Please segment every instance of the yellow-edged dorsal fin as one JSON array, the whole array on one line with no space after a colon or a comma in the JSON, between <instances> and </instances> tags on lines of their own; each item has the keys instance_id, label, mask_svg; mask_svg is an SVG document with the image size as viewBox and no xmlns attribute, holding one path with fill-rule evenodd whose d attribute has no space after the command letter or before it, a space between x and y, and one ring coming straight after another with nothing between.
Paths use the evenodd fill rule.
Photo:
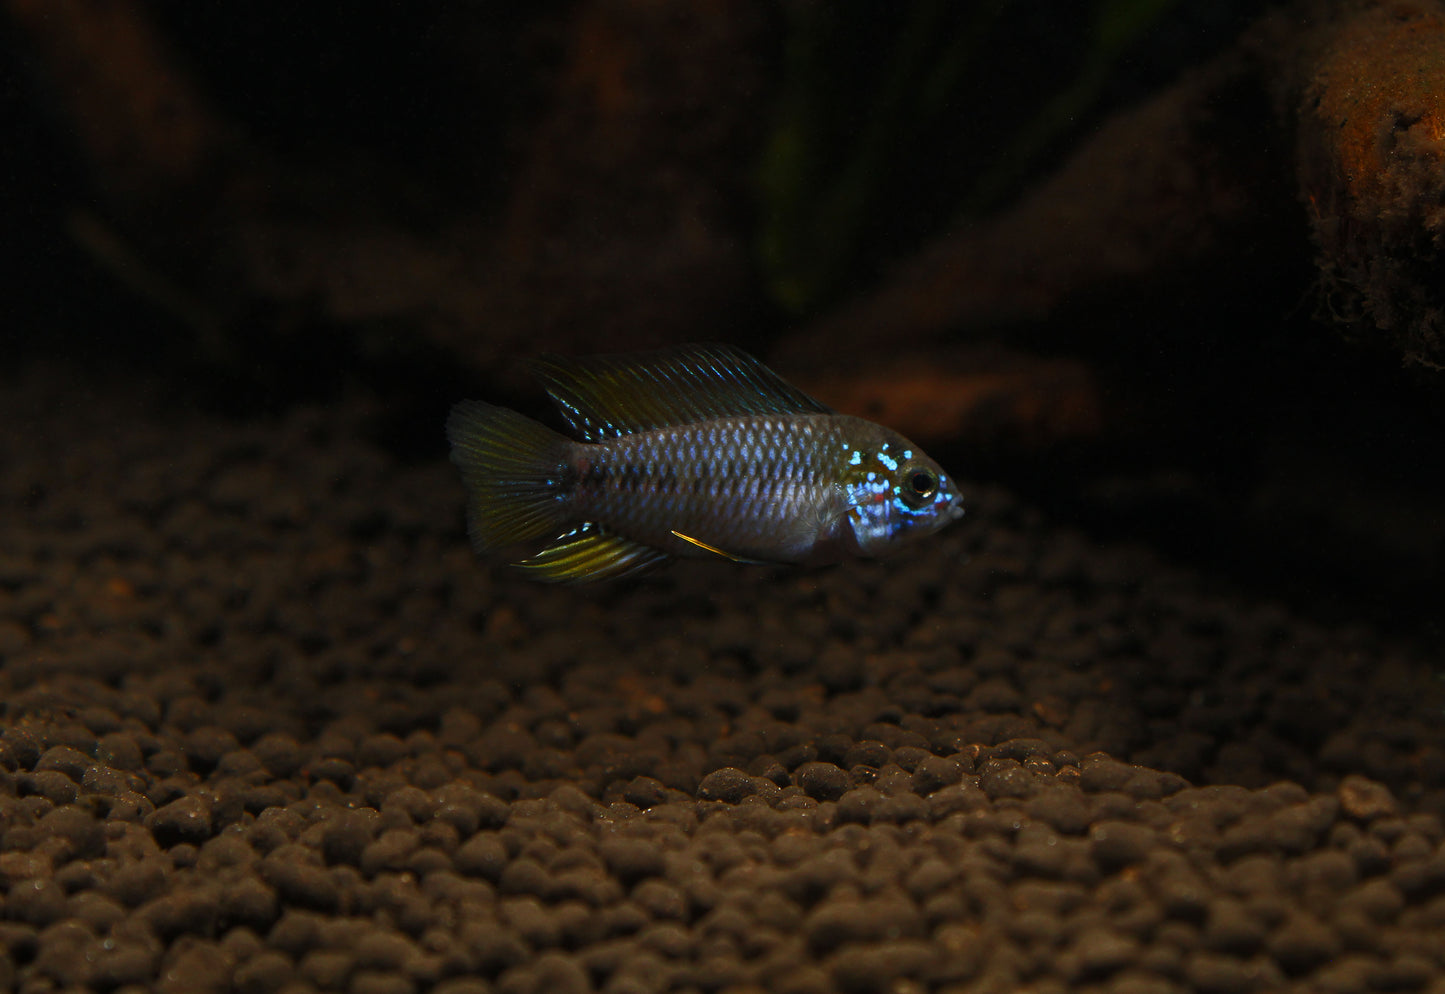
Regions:
<instances>
[{"instance_id":1,"label":"yellow-edged dorsal fin","mask_svg":"<svg viewBox=\"0 0 1445 994\"><path fill-rule=\"evenodd\" d=\"M579 439L594 442L664 426L689 424L717 417L829 413L830 409L796 388L749 354L724 344L678 346L653 352L582 357L540 356L529 363Z\"/></svg>"}]
</instances>

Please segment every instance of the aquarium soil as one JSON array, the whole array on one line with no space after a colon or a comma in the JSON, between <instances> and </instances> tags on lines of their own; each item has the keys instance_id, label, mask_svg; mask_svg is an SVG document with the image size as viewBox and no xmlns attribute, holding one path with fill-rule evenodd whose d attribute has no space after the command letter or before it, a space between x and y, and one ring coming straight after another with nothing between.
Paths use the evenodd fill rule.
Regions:
<instances>
[{"instance_id":1,"label":"aquarium soil","mask_svg":"<svg viewBox=\"0 0 1445 994\"><path fill-rule=\"evenodd\" d=\"M627 584L576 589L530 585L472 555L462 530L462 492L441 443L403 459L370 441L385 414L364 397L249 422L175 413L138 386L89 383L68 368L37 369L0 394L0 884L0 990L404 994L728 992L1445 991L1445 753L1437 659L1346 619L1313 620L1164 563L1146 551L1099 544L1044 521L1006 494L973 484L965 521L889 562L806 572L696 563Z\"/></svg>"}]
</instances>

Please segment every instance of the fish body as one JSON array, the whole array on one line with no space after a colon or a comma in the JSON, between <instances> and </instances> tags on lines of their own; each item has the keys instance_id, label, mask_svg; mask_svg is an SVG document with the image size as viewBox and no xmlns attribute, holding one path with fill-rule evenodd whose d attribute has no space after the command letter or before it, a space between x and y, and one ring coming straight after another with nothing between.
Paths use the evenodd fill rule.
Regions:
<instances>
[{"instance_id":1,"label":"fish body","mask_svg":"<svg viewBox=\"0 0 1445 994\"><path fill-rule=\"evenodd\" d=\"M528 542L541 549L515 564L539 579L566 582L622 576L680 557L716 557L762 563L819 563L886 553L900 544L932 533L962 514L961 497L938 465L898 433L863 419L834 413L735 347L683 346L655 353L570 359L544 356L532 365L577 437L571 439L511 410L472 400L456 405L447 424L453 459L468 489L468 525L474 548L488 556Z\"/></svg>"}]
</instances>

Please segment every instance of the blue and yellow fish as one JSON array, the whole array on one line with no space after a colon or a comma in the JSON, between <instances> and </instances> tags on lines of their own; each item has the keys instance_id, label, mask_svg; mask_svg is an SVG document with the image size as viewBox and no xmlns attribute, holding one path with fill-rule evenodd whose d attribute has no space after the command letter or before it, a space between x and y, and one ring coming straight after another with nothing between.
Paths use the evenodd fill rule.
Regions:
<instances>
[{"instance_id":1,"label":"blue and yellow fish","mask_svg":"<svg viewBox=\"0 0 1445 994\"><path fill-rule=\"evenodd\" d=\"M710 557L757 563L825 563L853 556L878 556L902 544L931 534L963 514L960 494L938 465L911 442L879 424L833 412L745 353L727 345L691 345L649 353L576 358L541 356L530 364L576 436L572 439L511 410L472 400L456 404L446 426L452 454L468 492L468 527L474 549L487 556L525 545L536 551L515 564L536 579L565 583L625 576L680 557Z\"/></svg>"}]
</instances>

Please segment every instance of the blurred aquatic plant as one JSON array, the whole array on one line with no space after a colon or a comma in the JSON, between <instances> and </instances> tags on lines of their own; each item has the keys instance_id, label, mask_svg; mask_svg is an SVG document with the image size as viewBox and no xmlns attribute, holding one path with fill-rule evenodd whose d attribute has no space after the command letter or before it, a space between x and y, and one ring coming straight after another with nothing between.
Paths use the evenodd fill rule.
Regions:
<instances>
[{"instance_id":1,"label":"blurred aquatic plant","mask_svg":"<svg viewBox=\"0 0 1445 994\"><path fill-rule=\"evenodd\" d=\"M760 218L756 253L774 300L793 313L811 312L838 296L847 281L949 222L993 209L1021 187L1057 143L1098 110L1114 71L1177 0L1108 0L1040 6L1005 0L960 4L947 0L918 0L889 8L797 3L790 5L784 79L775 124L756 170Z\"/></svg>"}]
</instances>

